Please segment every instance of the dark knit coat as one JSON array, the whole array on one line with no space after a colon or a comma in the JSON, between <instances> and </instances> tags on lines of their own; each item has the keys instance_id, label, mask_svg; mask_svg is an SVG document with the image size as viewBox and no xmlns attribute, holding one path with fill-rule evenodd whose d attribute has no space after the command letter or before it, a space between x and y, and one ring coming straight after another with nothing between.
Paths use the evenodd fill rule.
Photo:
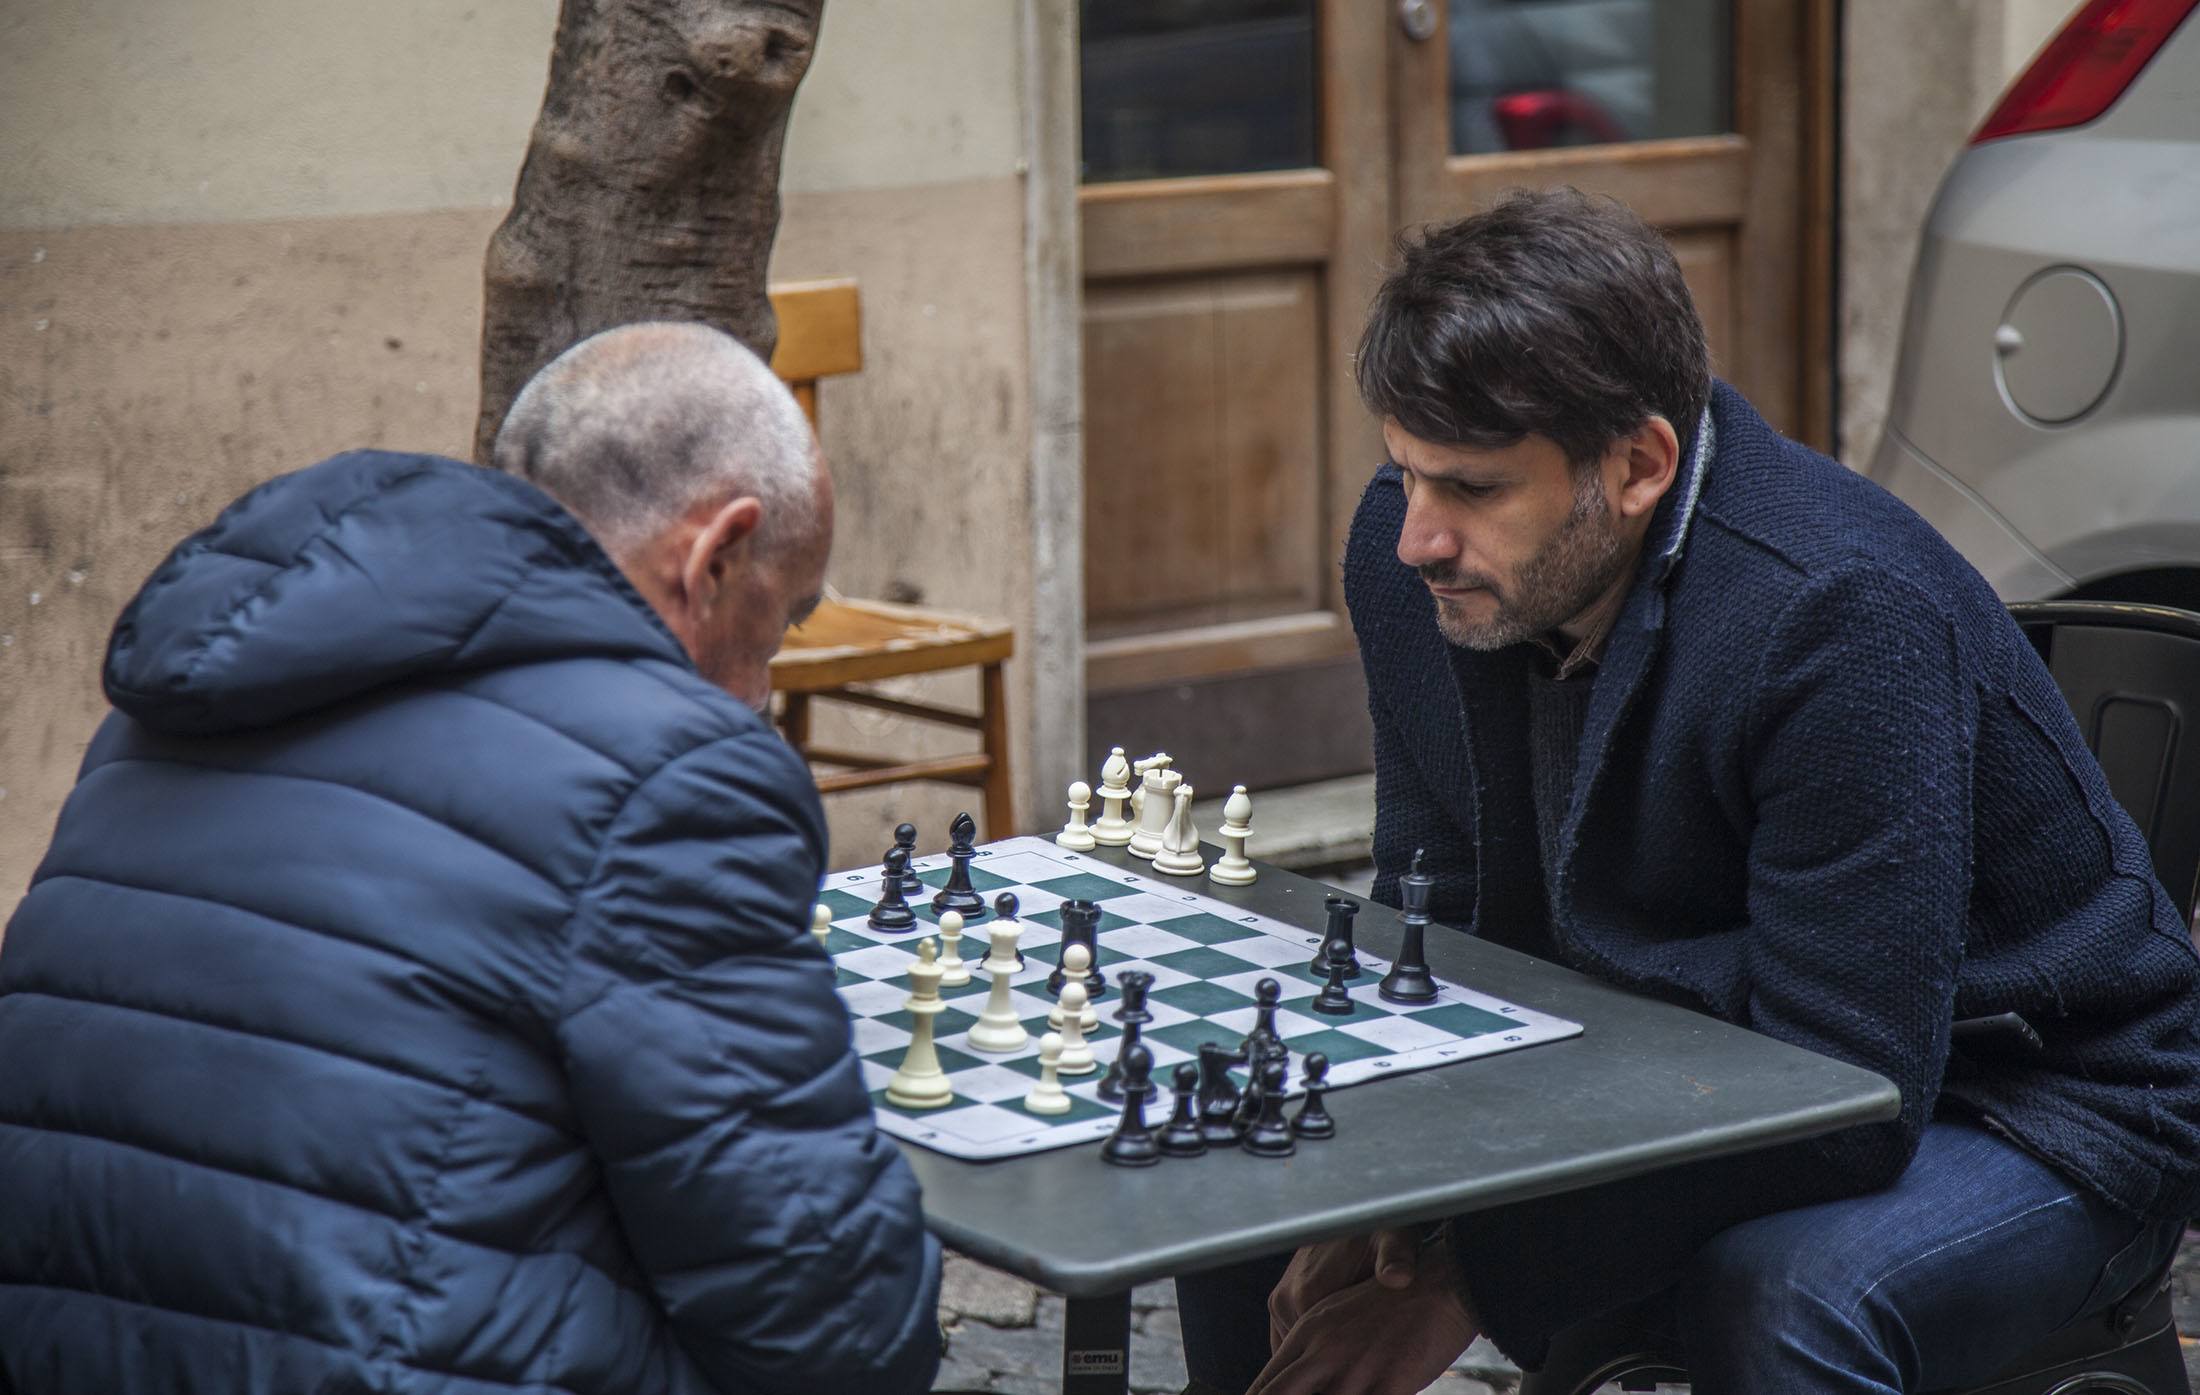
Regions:
<instances>
[{"instance_id":1,"label":"dark knit coat","mask_svg":"<svg viewBox=\"0 0 2200 1395\"><path fill-rule=\"evenodd\" d=\"M702 678L656 615L573 518L525 482L452 460L361 452L270 482L176 549L119 620L104 675L114 704L0 951L0 1389L47 1395L282 1395L310 1391L674 1395L927 1389L939 1356L937 1244L924 1232L914 1175L874 1125L832 968L807 929L827 850L821 807L805 766L762 718Z\"/></svg>"},{"instance_id":2,"label":"dark knit coat","mask_svg":"<svg viewBox=\"0 0 2200 1395\"><path fill-rule=\"evenodd\" d=\"M1897 1121L1458 1220L1469 1289L1497 1343L1533 1364L1553 1329L1661 1287L1704 1240L1739 1220L1885 1187L1904 1170L1926 1122L1943 1108L1982 1119L2135 1218L2200 1210L2200 958L2044 665L1986 583L1922 520L1871 482L1780 436L1723 383L1695 447L1658 512L1596 678L1554 867L1543 866L1532 799L1525 687L1532 646L1476 654L1445 642L1426 586L1394 554L1405 510L1397 469L1385 466L1367 488L1350 533L1344 583L1368 678L1377 763L1376 900L1397 905L1399 875L1422 847L1437 878L1433 913L1454 926L1883 1074L1901 1088ZM2010 1040L1950 1051L1951 1019L2020 1012L2046 1041L2039 1052Z\"/></svg>"}]
</instances>

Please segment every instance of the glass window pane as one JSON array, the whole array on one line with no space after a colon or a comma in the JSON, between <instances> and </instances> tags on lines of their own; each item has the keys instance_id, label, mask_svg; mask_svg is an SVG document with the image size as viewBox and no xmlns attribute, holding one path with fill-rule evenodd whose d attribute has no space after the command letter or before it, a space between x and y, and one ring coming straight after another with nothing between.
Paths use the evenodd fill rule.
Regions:
<instances>
[{"instance_id":1,"label":"glass window pane","mask_svg":"<svg viewBox=\"0 0 2200 1395\"><path fill-rule=\"evenodd\" d=\"M1315 128L1315 0L1082 0L1081 23L1083 178L1088 182L1299 168L1317 164Z\"/></svg>"},{"instance_id":2,"label":"glass window pane","mask_svg":"<svg viewBox=\"0 0 2200 1395\"><path fill-rule=\"evenodd\" d=\"M1449 0L1452 146L1456 154L1471 154L1623 142L1722 133L1731 128L1731 0Z\"/></svg>"}]
</instances>

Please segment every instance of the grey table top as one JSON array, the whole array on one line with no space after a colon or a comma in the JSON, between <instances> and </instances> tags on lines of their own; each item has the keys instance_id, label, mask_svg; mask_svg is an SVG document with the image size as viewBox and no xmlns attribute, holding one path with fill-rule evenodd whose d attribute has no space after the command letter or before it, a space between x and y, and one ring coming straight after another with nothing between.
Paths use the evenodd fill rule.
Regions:
<instances>
[{"instance_id":1,"label":"grey table top","mask_svg":"<svg viewBox=\"0 0 2200 1395\"><path fill-rule=\"evenodd\" d=\"M1071 1297L1091 1296L1345 1234L1420 1221L1592 1185L1688 1160L1753 1149L1896 1115L1900 1094L1884 1078L1675 1006L1635 996L1563 968L1442 927L1428 931L1429 960L1438 977L1584 1024L1582 1036L1338 1089L1327 1100L1339 1132L1284 1159L1256 1158L1231 1148L1138 1170L1104 1164L1097 1143L988 1162L961 1161L911 1144L902 1147L923 1186L928 1225L952 1249ZM1319 931L1327 885L1264 866L1255 885L1230 889L1201 879L1200 893ZM1395 954L1400 933L1394 912L1370 903L1358 917L1358 941L1380 955ZM1137 868L1121 848L1090 855ZM1156 1124L1166 1119L1166 1088L1150 1113Z\"/></svg>"}]
</instances>

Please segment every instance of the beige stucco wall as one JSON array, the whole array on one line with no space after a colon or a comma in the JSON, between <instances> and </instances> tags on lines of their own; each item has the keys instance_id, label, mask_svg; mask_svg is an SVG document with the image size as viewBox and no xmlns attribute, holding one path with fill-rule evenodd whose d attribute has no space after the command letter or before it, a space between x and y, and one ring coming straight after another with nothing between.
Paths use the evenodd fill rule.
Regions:
<instances>
[{"instance_id":1,"label":"beige stucco wall","mask_svg":"<svg viewBox=\"0 0 2200 1395\"><path fill-rule=\"evenodd\" d=\"M462 7L421 0L202 0L167 7L115 0L11 0L0 20L0 914L27 881L102 705L96 667L112 617L168 547L253 483L355 444L462 452L471 433L482 248L508 197L546 74L556 0ZM1027 492L1032 433L1026 335L1023 44L1018 7L993 0L834 0L790 128L775 276L854 275L865 291L867 369L823 388L824 436L846 500L833 581L856 595L894 587L937 604L980 608L1030 624ZM900 810L861 800L835 802L836 840L866 858ZM935 831L963 800L945 792L909 805ZM1033 709L1020 664L1011 691L1020 719Z\"/></svg>"},{"instance_id":2,"label":"beige stucco wall","mask_svg":"<svg viewBox=\"0 0 2200 1395\"><path fill-rule=\"evenodd\" d=\"M1881 436L1895 371L1902 318L1920 231L1943 174L2009 81L2077 6L2066 0L1845 0L1843 34L1840 298L1839 312L1840 454L1853 467L1868 464Z\"/></svg>"}]
</instances>

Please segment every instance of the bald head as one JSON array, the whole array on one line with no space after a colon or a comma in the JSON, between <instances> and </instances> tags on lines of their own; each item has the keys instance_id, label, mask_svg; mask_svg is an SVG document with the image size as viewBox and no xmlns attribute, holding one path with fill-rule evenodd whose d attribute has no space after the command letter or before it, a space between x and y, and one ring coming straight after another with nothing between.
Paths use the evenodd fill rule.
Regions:
<instances>
[{"instance_id":1,"label":"bald head","mask_svg":"<svg viewBox=\"0 0 2200 1395\"><path fill-rule=\"evenodd\" d=\"M816 443L798 403L762 360L728 335L702 324L653 322L605 330L571 347L533 377L515 400L495 440L493 465L530 481L562 503L621 562L704 500L749 495L764 505L755 543L769 550L809 544L819 527Z\"/></svg>"}]
</instances>

